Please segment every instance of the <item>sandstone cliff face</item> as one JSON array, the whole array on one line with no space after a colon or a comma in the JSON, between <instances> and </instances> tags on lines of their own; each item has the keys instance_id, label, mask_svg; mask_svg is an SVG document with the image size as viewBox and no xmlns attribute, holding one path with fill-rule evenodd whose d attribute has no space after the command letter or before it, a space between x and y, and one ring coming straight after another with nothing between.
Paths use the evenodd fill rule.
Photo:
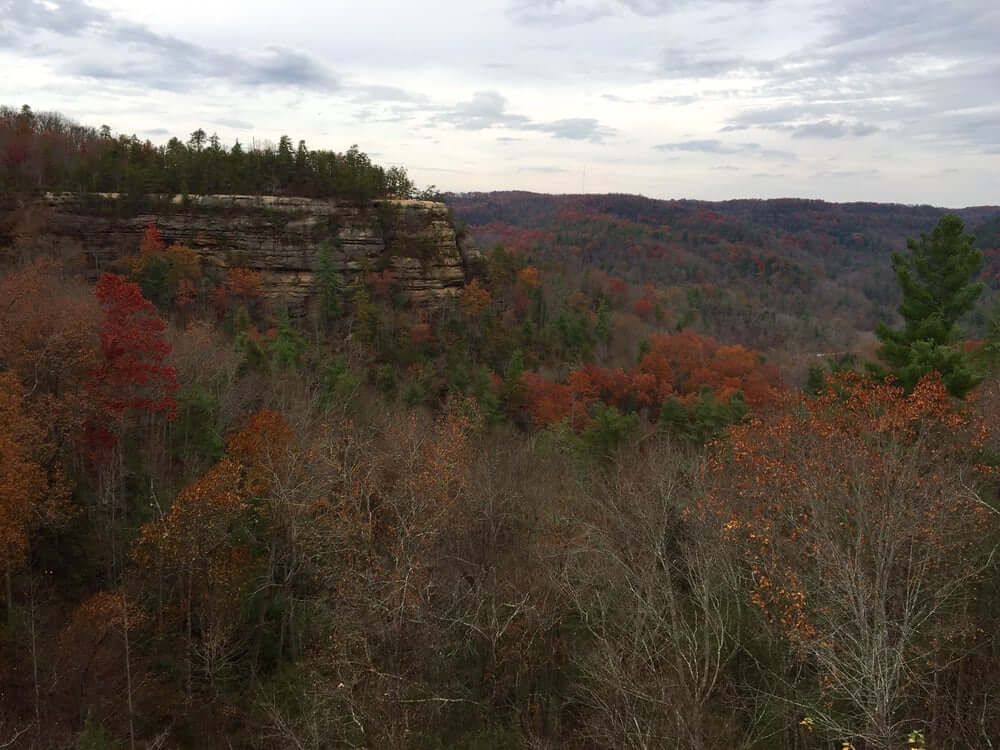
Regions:
<instances>
[{"instance_id":1,"label":"sandstone cliff face","mask_svg":"<svg viewBox=\"0 0 1000 750\"><path fill-rule=\"evenodd\" d=\"M304 309L314 292L314 275L319 267L319 248L326 243L346 283L351 285L363 271L390 271L405 296L414 304L427 305L458 292L468 279L480 274L484 260L469 238L459 237L445 204L427 201L396 199L375 200L362 205L308 198L231 195L181 196L153 201L154 208L125 218L115 217L118 195L84 196L51 193L46 198L51 218L49 232L74 237L84 245L96 268L137 249L146 226L154 221L166 243L182 243L198 251L205 265L221 270L234 265L245 266L261 273L267 295L295 309Z\"/></svg>"}]
</instances>

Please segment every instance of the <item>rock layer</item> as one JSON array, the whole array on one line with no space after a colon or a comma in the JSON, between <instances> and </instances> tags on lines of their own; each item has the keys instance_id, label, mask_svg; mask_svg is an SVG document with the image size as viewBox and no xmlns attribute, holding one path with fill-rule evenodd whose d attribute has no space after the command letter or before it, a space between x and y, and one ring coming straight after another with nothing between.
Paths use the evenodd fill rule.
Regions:
<instances>
[{"instance_id":1,"label":"rock layer","mask_svg":"<svg viewBox=\"0 0 1000 750\"><path fill-rule=\"evenodd\" d=\"M45 198L49 211L48 232L73 237L84 245L95 269L125 254L134 254L147 225L154 222L166 243L181 243L198 251L205 265L220 270L239 265L260 272L267 295L293 308L304 309L315 290L313 277L319 266L320 248L326 244L347 285L353 283L363 271L389 271L405 297L415 304L427 305L458 292L467 281L481 273L484 258L469 239L458 233L445 203L404 199L382 199L363 204L294 197L226 195L150 197L144 209L122 216L125 199L115 194L88 195L50 194Z\"/></svg>"}]
</instances>

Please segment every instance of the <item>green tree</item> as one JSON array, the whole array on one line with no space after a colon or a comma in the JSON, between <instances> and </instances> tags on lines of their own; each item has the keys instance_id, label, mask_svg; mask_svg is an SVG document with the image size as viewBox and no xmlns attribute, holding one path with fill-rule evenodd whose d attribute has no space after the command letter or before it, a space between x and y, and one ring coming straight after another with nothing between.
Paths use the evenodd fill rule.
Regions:
<instances>
[{"instance_id":1,"label":"green tree","mask_svg":"<svg viewBox=\"0 0 1000 750\"><path fill-rule=\"evenodd\" d=\"M276 334L271 348L278 368L283 370L298 367L300 363L302 354L306 347L305 342L301 336L293 327L290 321L287 309L285 309L279 317Z\"/></svg>"},{"instance_id":2,"label":"green tree","mask_svg":"<svg viewBox=\"0 0 1000 750\"><path fill-rule=\"evenodd\" d=\"M728 426L742 422L749 413L749 408L742 393L738 391L727 400L719 399L711 387L703 386L695 400L686 403L675 397L668 398L662 406L659 421L662 430L668 431L683 440L698 445L703 445L720 437ZM814 377L810 369L810 381Z\"/></svg>"},{"instance_id":3,"label":"green tree","mask_svg":"<svg viewBox=\"0 0 1000 750\"><path fill-rule=\"evenodd\" d=\"M638 425L638 417L633 413L624 414L612 406L600 406L595 413L593 422L587 427L582 436L583 443L592 454L599 458L610 460L615 450L633 435Z\"/></svg>"},{"instance_id":4,"label":"green tree","mask_svg":"<svg viewBox=\"0 0 1000 750\"><path fill-rule=\"evenodd\" d=\"M200 128L191 133L188 144L189 148L199 153L203 148L206 141L207 135L203 129Z\"/></svg>"},{"instance_id":5,"label":"green tree","mask_svg":"<svg viewBox=\"0 0 1000 750\"><path fill-rule=\"evenodd\" d=\"M993 304L988 315L986 325L987 328L985 341L979 359L989 370L995 368L1000 361L1000 301Z\"/></svg>"},{"instance_id":6,"label":"green tree","mask_svg":"<svg viewBox=\"0 0 1000 750\"><path fill-rule=\"evenodd\" d=\"M415 191L415 187L406 172L405 168L395 166L389 168L386 173L386 188L389 195L403 197L410 197Z\"/></svg>"},{"instance_id":7,"label":"green tree","mask_svg":"<svg viewBox=\"0 0 1000 750\"><path fill-rule=\"evenodd\" d=\"M827 374L826 370L822 365L816 364L811 364L808 368L808 374L806 392L812 395L818 395L823 392L826 386L826 378Z\"/></svg>"},{"instance_id":8,"label":"green tree","mask_svg":"<svg viewBox=\"0 0 1000 750\"><path fill-rule=\"evenodd\" d=\"M964 353L956 345L960 337L958 320L972 308L984 286L973 281L983 266L983 254L973 246L974 238L965 233L962 219L950 214L943 217L930 235L922 233L919 241L907 240L908 254L893 253L892 265L903 294L903 303L898 309L905 323L901 329L894 329L881 322L876 331L882 345L878 355L907 389L912 388L922 376L934 371L939 372L952 395L963 397L980 379Z\"/></svg>"}]
</instances>

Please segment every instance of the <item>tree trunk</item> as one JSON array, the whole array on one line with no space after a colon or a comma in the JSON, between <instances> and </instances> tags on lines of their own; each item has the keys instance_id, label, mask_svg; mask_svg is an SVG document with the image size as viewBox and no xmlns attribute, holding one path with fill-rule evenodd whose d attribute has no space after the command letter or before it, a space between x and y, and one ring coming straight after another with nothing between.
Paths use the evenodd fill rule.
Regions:
<instances>
[{"instance_id":1,"label":"tree trunk","mask_svg":"<svg viewBox=\"0 0 1000 750\"><path fill-rule=\"evenodd\" d=\"M130 647L129 624L126 595L123 591L122 596L122 612L123 640L125 655L125 667L127 694L128 717L130 750L135 750L134 719L133 692L130 659Z\"/></svg>"},{"instance_id":2,"label":"tree trunk","mask_svg":"<svg viewBox=\"0 0 1000 750\"><path fill-rule=\"evenodd\" d=\"M13 593L12 574L9 567L5 572L6 616L8 629L12 630L14 623L14 610Z\"/></svg>"},{"instance_id":3,"label":"tree trunk","mask_svg":"<svg viewBox=\"0 0 1000 750\"><path fill-rule=\"evenodd\" d=\"M40 692L38 672L38 660L36 635L35 614L34 579L32 579L29 588L30 598L29 617L30 627L30 639L32 664L34 699L34 710L36 726L36 736L41 745L41 730L42 726L40 714Z\"/></svg>"},{"instance_id":4,"label":"tree trunk","mask_svg":"<svg viewBox=\"0 0 1000 750\"><path fill-rule=\"evenodd\" d=\"M192 574L189 569L187 577L186 635L187 644L186 649L186 698L189 705L192 698L193 645L192 640L193 635L192 628Z\"/></svg>"}]
</instances>

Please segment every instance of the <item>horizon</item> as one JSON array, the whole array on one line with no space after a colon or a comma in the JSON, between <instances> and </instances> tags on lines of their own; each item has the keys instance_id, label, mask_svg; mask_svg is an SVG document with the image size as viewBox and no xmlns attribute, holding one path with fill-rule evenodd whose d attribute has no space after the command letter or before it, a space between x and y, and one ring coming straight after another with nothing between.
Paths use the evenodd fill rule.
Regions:
<instances>
[{"instance_id":1,"label":"horizon","mask_svg":"<svg viewBox=\"0 0 1000 750\"><path fill-rule=\"evenodd\" d=\"M520 189L500 190L442 191L443 196L451 195L466 196L480 194L486 195L497 193L522 193L561 198L571 198L597 196L613 196L618 195L665 202L682 202L686 201L708 203L720 203L750 201L770 202L791 201L816 202L834 205L864 205L869 204L889 206L899 206L909 208L929 208L946 211L950 210L963 211L981 209L1000 209L1000 203L994 204L989 203L957 206L938 205L929 203L907 203L895 201L837 200L791 195L781 195L765 198L753 196L743 196L714 199L702 199L685 196L681 197L660 198L639 193L616 192L559 193Z\"/></svg>"},{"instance_id":2,"label":"horizon","mask_svg":"<svg viewBox=\"0 0 1000 750\"><path fill-rule=\"evenodd\" d=\"M360 7L303 3L280 10L264 2L219 4L210 18L191 0L164 6L122 0L0 0L0 65L20 72L0 84L0 100L59 112L86 125L111 127L158 143L201 127L226 141L304 139L309 147L342 151L355 142L378 163L404 165L416 183L449 192L520 190L553 194L636 194L658 199L730 200L796 197L812 200L954 206L988 206L1000 192L1000 7L988 0L964 0L944 6L929 0L870 9L858 0L494 0L470 7L443 0L406 8L381 0Z\"/></svg>"}]
</instances>

